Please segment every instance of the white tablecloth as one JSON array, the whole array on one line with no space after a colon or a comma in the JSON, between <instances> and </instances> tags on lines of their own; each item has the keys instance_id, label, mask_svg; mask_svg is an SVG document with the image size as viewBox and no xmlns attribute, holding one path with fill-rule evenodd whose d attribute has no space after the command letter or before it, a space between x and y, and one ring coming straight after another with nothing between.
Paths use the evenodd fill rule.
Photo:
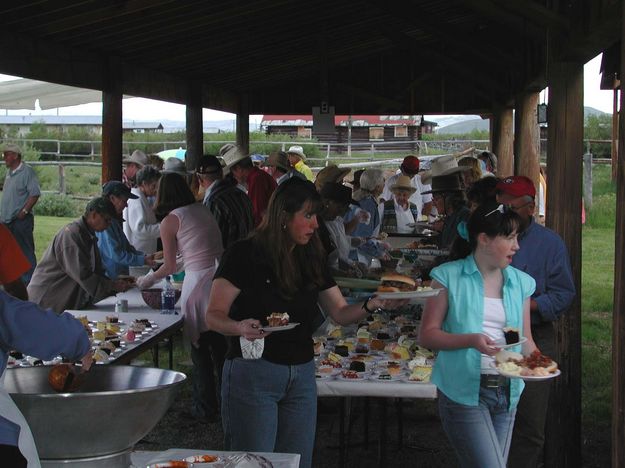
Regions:
<instances>
[{"instance_id":1,"label":"white tablecloth","mask_svg":"<svg viewBox=\"0 0 625 468\"><path fill-rule=\"evenodd\" d=\"M234 452L216 451L197 449L182 449L174 448L161 452L153 452L141 451L133 452L131 456L132 466L138 468L145 468L148 464L172 460L181 460L189 456L207 454L217 455L224 458L241 452ZM271 453L253 452L256 454L262 456L271 462L274 468L299 468L300 454Z\"/></svg>"},{"instance_id":2,"label":"white tablecloth","mask_svg":"<svg viewBox=\"0 0 625 468\"><path fill-rule=\"evenodd\" d=\"M349 396L358 397L362 396L392 398L417 398L436 399L436 386L430 383L383 382L367 381L352 382L335 380L317 380L317 392L320 397L334 396L339 397L345 397Z\"/></svg>"}]
</instances>

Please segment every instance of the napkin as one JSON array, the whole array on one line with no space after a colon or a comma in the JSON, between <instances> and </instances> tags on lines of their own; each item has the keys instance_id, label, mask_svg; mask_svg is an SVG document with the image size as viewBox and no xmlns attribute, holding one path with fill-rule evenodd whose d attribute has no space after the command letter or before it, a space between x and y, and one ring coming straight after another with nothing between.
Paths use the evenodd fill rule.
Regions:
<instances>
[{"instance_id":1,"label":"napkin","mask_svg":"<svg viewBox=\"0 0 625 468\"><path fill-rule=\"evenodd\" d=\"M245 359L258 359L262 356L264 348L264 338L258 339L251 341L243 337L240 337L240 345L242 353L242 357Z\"/></svg>"}]
</instances>

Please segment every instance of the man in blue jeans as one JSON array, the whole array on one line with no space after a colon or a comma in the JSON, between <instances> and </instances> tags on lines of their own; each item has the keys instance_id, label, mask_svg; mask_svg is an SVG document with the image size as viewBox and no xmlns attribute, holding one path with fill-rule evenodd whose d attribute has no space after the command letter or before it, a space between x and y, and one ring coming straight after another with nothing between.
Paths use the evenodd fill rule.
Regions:
<instances>
[{"instance_id":1,"label":"man in blue jeans","mask_svg":"<svg viewBox=\"0 0 625 468\"><path fill-rule=\"evenodd\" d=\"M14 236L31 265L30 269L22 275L22 280L26 286L30 282L36 263L33 230L34 232L34 219L32 211L40 196L40 186L35 171L29 166L23 163L21 150L18 146L10 144L3 147L3 154L7 171L4 183L2 199L0 206L0 221L5 224Z\"/></svg>"},{"instance_id":2,"label":"man in blue jeans","mask_svg":"<svg viewBox=\"0 0 625 468\"><path fill-rule=\"evenodd\" d=\"M533 221L536 191L532 180L522 175L504 178L497 186L497 199L518 214L522 220L518 236L519 250L512 259L512 265L533 277L536 282L536 290L531 299L530 305L532 334L535 342L542 353L552 357L555 353L555 323L571 304L576 293L567 250L561 238L554 232ZM524 467L544 467L544 456L545 426L552 381L548 380L543 382L527 382L518 405L508 464L509 468Z\"/></svg>"}]
</instances>

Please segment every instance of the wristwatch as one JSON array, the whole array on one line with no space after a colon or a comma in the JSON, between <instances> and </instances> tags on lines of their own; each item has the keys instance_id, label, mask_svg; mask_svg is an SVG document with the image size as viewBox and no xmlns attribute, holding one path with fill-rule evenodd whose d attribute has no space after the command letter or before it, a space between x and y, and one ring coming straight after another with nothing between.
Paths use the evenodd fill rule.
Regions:
<instances>
[{"instance_id":1,"label":"wristwatch","mask_svg":"<svg viewBox=\"0 0 625 468\"><path fill-rule=\"evenodd\" d=\"M373 310L369 309L368 306L369 301L375 296L369 296L365 301L362 306L362 309L369 314L379 313L382 309L380 308L379 307Z\"/></svg>"},{"instance_id":2,"label":"wristwatch","mask_svg":"<svg viewBox=\"0 0 625 468\"><path fill-rule=\"evenodd\" d=\"M21 211L25 214L26 214L26 215L30 213L30 211L26 209L22 209Z\"/></svg>"}]
</instances>

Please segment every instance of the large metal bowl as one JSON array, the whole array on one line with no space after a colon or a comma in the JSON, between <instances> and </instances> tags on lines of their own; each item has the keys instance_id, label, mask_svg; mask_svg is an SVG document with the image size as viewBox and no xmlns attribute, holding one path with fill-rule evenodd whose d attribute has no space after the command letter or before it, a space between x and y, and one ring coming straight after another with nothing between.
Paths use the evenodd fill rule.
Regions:
<instances>
[{"instance_id":1,"label":"large metal bowl","mask_svg":"<svg viewBox=\"0 0 625 468\"><path fill-rule=\"evenodd\" d=\"M57 393L52 390L48 382L49 367L16 368L6 370L5 386L27 421L34 436L40 459L68 459L90 457L124 451L131 448L155 426L173 402L176 392L186 377L183 373L163 369L126 366L94 366L79 391L72 393Z\"/></svg>"}]
</instances>

